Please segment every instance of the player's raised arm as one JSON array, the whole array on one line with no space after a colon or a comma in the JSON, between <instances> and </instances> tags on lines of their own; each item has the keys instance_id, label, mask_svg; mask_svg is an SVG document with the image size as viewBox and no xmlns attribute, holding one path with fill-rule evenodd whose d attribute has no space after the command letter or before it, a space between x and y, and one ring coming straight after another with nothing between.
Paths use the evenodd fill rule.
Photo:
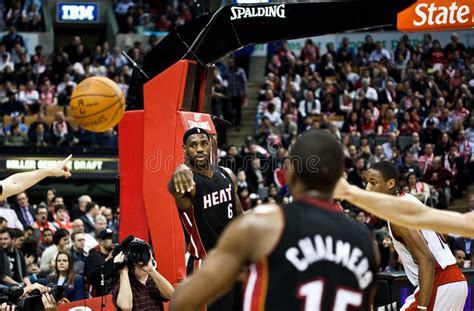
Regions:
<instances>
[{"instance_id":1,"label":"player's raised arm","mask_svg":"<svg viewBox=\"0 0 474 311\"><path fill-rule=\"evenodd\" d=\"M68 179L71 175L67 166L68 162L72 159L72 155L69 156L54 166L48 168L27 172L18 173L10 176L4 180L0 182L0 199L4 199L16 194L20 193L33 186L42 180L47 177L59 177L63 176Z\"/></svg>"},{"instance_id":2,"label":"player's raised arm","mask_svg":"<svg viewBox=\"0 0 474 311\"><path fill-rule=\"evenodd\" d=\"M373 192L369 192L349 184L344 178L340 178L334 194L335 198L346 200L351 203L377 216L403 226L419 229L426 229L441 233L452 233L461 235L467 237L474 237L474 213L461 214L456 212L448 211L443 211L430 208L421 203L406 201L394 196Z\"/></svg>"}]
</instances>

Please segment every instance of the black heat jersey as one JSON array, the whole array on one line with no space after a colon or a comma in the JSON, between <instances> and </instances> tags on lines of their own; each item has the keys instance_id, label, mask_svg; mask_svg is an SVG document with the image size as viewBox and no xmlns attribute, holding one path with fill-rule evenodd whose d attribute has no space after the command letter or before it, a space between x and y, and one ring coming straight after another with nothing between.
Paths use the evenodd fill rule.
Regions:
<instances>
[{"instance_id":1,"label":"black heat jersey","mask_svg":"<svg viewBox=\"0 0 474 311\"><path fill-rule=\"evenodd\" d=\"M376 276L376 264L372 241L368 231L362 226L344 215L338 206L308 198L307 199L281 207L285 217L285 226L278 244L269 256L256 263L251 263L244 296L244 310L303 310L320 311L369 310L369 294L373 288Z\"/></svg>"},{"instance_id":2,"label":"black heat jersey","mask_svg":"<svg viewBox=\"0 0 474 311\"><path fill-rule=\"evenodd\" d=\"M193 172L194 179L196 190L195 198L192 202L192 208L180 213L181 220L184 227L189 238L188 251L193 257L202 259L206 257L207 252L215 246L218 238L228 223L236 216L235 199L235 188L231 178L223 168L219 167L213 167L213 174L212 178Z\"/></svg>"}]
</instances>

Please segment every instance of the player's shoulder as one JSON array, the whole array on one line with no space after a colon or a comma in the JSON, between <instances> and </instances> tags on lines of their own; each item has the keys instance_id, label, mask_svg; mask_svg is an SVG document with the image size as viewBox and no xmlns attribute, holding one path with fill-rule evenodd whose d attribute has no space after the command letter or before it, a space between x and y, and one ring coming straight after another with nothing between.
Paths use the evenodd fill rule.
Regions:
<instances>
[{"instance_id":1,"label":"player's shoulder","mask_svg":"<svg viewBox=\"0 0 474 311\"><path fill-rule=\"evenodd\" d=\"M277 226L277 228L280 224L283 228L284 220L284 215L282 209L279 205L273 204L266 204L257 207L247 212L239 218L240 225L242 230L254 232L255 233L267 230L268 228Z\"/></svg>"}]
</instances>

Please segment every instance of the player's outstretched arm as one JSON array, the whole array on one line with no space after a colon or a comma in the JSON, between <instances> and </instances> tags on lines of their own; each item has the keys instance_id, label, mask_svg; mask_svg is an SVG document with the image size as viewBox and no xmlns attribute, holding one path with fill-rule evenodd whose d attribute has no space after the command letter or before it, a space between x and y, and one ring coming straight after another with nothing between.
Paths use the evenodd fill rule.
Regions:
<instances>
[{"instance_id":1,"label":"player's outstretched arm","mask_svg":"<svg viewBox=\"0 0 474 311\"><path fill-rule=\"evenodd\" d=\"M195 184L193 178L193 173L187 165L183 164L178 166L174 172L168 185L168 191L174 198L177 205L178 209L184 211L192 206L192 199L195 194Z\"/></svg>"},{"instance_id":2,"label":"player's outstretched arm","mask_svg":"<svg viewBox=\"0 0 474 311\"><path fill-rule=\"evenodd\" d=\"M379 217L390 221L399 225L416 229L426 229L441 233L452 233L467 237L474 237L474 213L461 214L456 212L436 210L428 207L419 202L412 202L404 200L394 196L373 192L368 192L350 184L342 177L336 187L334 198L345 200Z\"/></svg>"},{"instance_id":3,"label":"player's outstretched arm","mask_svg":"<svg viewBox=\"0 0 474 311\"><path fill-rule=\"evenodd\" d=\"M72 155L69 155L68 157L54 166L53 167L27 172L18 173L10 176L4 180L0 182L1 187L3 191L0 194L0 199L5 199L11 196L22 192L33 186L42 180L47 177L59 177L63 176L68 179L71 175L67 166L68 162L72 159Z\"/></svg>"}]
</instances>

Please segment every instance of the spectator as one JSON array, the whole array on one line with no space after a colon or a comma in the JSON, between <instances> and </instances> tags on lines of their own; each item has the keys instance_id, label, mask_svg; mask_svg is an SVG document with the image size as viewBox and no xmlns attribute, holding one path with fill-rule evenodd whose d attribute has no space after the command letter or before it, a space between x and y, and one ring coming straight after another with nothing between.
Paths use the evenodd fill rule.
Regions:
<instances>
[{"instance_id":1,"label":"spectator","mask_svg":"<svg viewBox=\"0 0 474 311\"><path fill-rule=\"evenodd\" d=\"M50 145L51 144L51 140L50 133L48 132L43 124L37 124L35 127L34 133L32 133L29 137L29 144L33 146L41 147L45 147Z\"/></svg>"},{"instance_id":2,"label":"spectator","mask_svg":"<svg viewBox=\"0 0 474 311\"><path fill-rule=\"evenodd\" d=\"M226 95L230 97L230 101L232 106L233 124L236 128L237 131L240 131L241 121L241 111L243 103L246 98L247 78L245 72L242 68L236 66L235 59L230 58L228 62L228 71L224 76L227 86Z\"/></svg>"},{"instance_id":3,"label":"spectator","mask_svg":"<svg viewBox=\"0 0 474 311\"><path fill-rule=\"evenodd\" d=\"M69 252L60 251L57 255L54 264L54 276L50 277L49 280L51 283L62 286L63 288L65 298L70 301L74 301L81 300L87 298L86 293L84 287L84 278L80 275L76 275L73 266L73 258Z\"/></svg>"},{"instance_id":4,"label":"spectator","mask_svg":"<svg viewBox=\"0 0 474 311\"><path fill-rule=\"evenodd\" d=\"M25 90L19 92L18 100L24 105L26 111L31 115L31 114L35 114L39 111L40 107L39 100L40 99L38 91L36 90L34 82L30 80L30 81L27 82Z\"/></svg>"},{"instance_id":5,"label":"spectator","mask_svg":"<svg viewBox=\"0 0 474 311\"><path fill-rule=\"evenodd\" d=\"M374 150L375 150L374 154L370 157L368 163L369 167L375 163L385 160L386 160L384 153L384 151L381 145L377 145Z\"/></svg>"},{"instance_id":6,"label":"spectator","mask_svg":"<svg viewBox=\"0 0 474 311\"><path fill-rule=\"evenodd\" d=\"M221 158L220 163L220 165L228 168L233 171L236 175L239 168L240 168L242 164L242 160L239 154L238 155L238 150L236 146L232 144L227 147L225 156Z\"/></svg>"},{"instance_id":7,"label":"spectator","mask_svg":"<svg viewBox=\"0 0 474 311\"><path fill-rule=\"evenodd\" d=\"M98 236L99 233L107 228L107 220L100 212L96 215L95 219L94 230L94 236Z\"/></svg>"},{"instance_id":8,"label":"spectator","mask_svg":"<svg viewBox=\"0 0 474 311\"><path fill-rule=\"evenodd\" d=\"M90 196L86 195L83 195L78 198L78 206L73 208L70 217L71 215L71 220L74 220L83 216L86 214L86 207L87 203L92 202L92 200Z\"/></svg>"},{"instance_id":9,"label":"spectator","mask_svg":"<svg viewBox=\"0 0 474 311\"><path fill-rule=\"evenodd\" d=\"M447 187L449 187L452 181L452 176L450 172L445 168L442 165L441 157L434 157L433 162L431 167L427 169L422 180L434 186L438 192L440 196L440 202L439 208L446 208L449 202L449 198L446 194Z\"/></svg>"},{"instance_id":10,"label":"spectator","mask_svg":"<svg viewBox=\"0 0 474 311\"><path fill-rule=\"evenodd\" d=\"M11 280L19 284L22 283L27 286L31 284L26 272L26 266L25 257L22 252L15 247L15 242L16 238L14 237L12 229L8 228L0 231L0 239L1 245L5 254L7 258L4 257L4 266L5 271L4 274L11 278ZM9 262L9 265L5 263ZM15 284L14 282L9 284ZM5 279L2 280L5 282Z\"/></svg>"},{"instance_id":11,"label":"spectator","mask_svg":"<svg viewBox=\"0 0 474 311\"><path fill-rule=\"evenodd\" d=\"M382 42L378 41L375 46L375 48L370 54L369 61L375 62L378 63L382 62L384 60L389 61L391 60L391 56L389 51L383 47Z\"/></svg>"},{"instance_id":12,"label":"spectator","mask_svg":"<svg viewBox=\"0 0 474 311\"><path fill-rule=\"evenodd\" d=\"M74 233L71 235L72 243L71 254L72 254L74 265L74 271L76 274L83 275L84 273L84 267L87 256L87 252L85 250L85 237L84 233Z\"/></svg>"},{"instance_id":13,"label":"spectator","mask_svg":"<svg viewBox=\"0 0 474 311\"><path fill-rule=\"evenodd\" d=\"M364 159L362 157L358 157L355 162L355 168L349 172L347 180L352 184L357 186L360 188L365 189L366 184L365 177L365 173L366 167Z\"/></svg>"},{"instance_id":14,"label":"spectator","mask_svg":"<svg viewBox=\"0 0 474 311\"><path fill-rule=\"evenodd\" d=\"M94 202L90 202L86 204L85 211L86 211L85 215L80 217L84 224L84 232L87 233L91 233L93 234L95 230L95 219L96 217L99 213L99 206Z\"/></svg>"},{"instance_id":15,"label":"spectator","mask_svg":"<svg viewBox=\"0 0 474 311\"><path fill-rule=\"evenodd\" d=\"M421 146L419 134L416 132L411 135L412 139L412 141L411 146L408 146L406 150L407 150L413 154L415 162L416 160L417 162L422 152L422 148Z\"/></svg>"},{"instance_id":16,"label":"spectator","mask_svg":"<svg viewBox=\"0 0 474 311\"><path fill-rule=\"evenodd\" d=\"M118 233L118 223L114 216L114 214L112 208L108 207L107 207L102 210L102 215L106 218L107 224L107 228L109 228L115 232L113 233Z\"/></svg>"},{"instance_id":17,"label":"spectator","mask_svg":"<svg viewBox=\"0 0 474 311\"><path fill-rule=\"evenodd\" d=\"M22 230L24 229L24 228L17 215L14 210L13 210L9 208L3 203L6 203L6 199L2 200L0 200L0 219L2 222L6 222L5 228L6 227L12 228L16 228ZM1 230L4 227L0 227Z\"/></svg>"},{"instance_id":18,"label":"spectator","mask_svg":"<svg viewBox=\"0 0 474 311\"><path fill-rule=\"evenodd\" d=\"M52 143L57 146L65 145L65 146L69 145L72 140L73 131L71 125L66 120L63 113L59 111L55 113L55 120L51 126L51 131Z\"/></svg>"},{"instance_id":19,"label":"spectator","mask_svg":"<svg viewBox=\"0 0 474 311\"><path fill-rule=\"evenodd\" d=\"M84 224L82 220L81 219L77 219L72 222L73 229L73 233L83 233L85 238L85 244L84 249L87 253L88 252L92 249L98 246L98 242L97 241L91 234L87 233L84 232Z\"/></svg>"},{"instance_id":20,"label":"spectator","mask_svg":"<svg viewBox=\"0 0 474 311\"><path fill-rule=\"evenodd\" d=\"M460 268L466 268L465 265L466 254L465 254L463 250L459 249L455 249L457 250L454 250L454 255L456 259L456 265Z\"/></svg>"},{"instance_id":21,"label":"spectator","mask_svg":"<svg viewBox=\"0 0 474 311\"><path fill-rule=\"evenodd\" d=\"M389 141L383 144L382 143L383 152L384 150L384 155L386 159L391 160L393 157L393 147L396 146L397 146L397 136L396 134L392 132L393 133L389 133L388 137Z\"/></svg>"},{"instance_id":22,"label":"spectator","mask_svg":"<svg viewBox=\"0 0 474 311\"><path fill-rule=\"evenodd\" d=\"M431 168L433 162L434 156L433 149L433 145L429 143L425 145L424 149L424 153L423 155L419 157L418 162L419 167L423 174L430 168Z\"/></svg>"},{"instance_id":23,"label":"spectator","mask_svg":"<svg viewBox=\"0 0 474 311\"><path fill-rule=\"evenodd\" d=\"M63 76L62 82L58 84L57 88L57 92L59 95L65 93L66 93L67 87L70 86L71 88L71 92L77 85L77 83L72 80L70 75L69 73L65 73Z\"/></svg>"},{"instance_id":24,"label":"spectator","mask_svg":"<svg viewBox=\"0 0 474 311\"><path fill-rule=\"evenodd\" d=\"M418 180L417 175L416 177L415 173L410 172L407 177L406 179L408 191L407 192L413 195L419 199L419 200L425 204L432 206L428 200L431 199L431 186L424 182Z\"/></svg>"},{"instance_id":25,"label":"spectator","mask_svg":"<svg viewBox=\"0 0 474 311\"><path fill-rule=\"evenodd\" d=\"M109 229L104 229L98 236L99 245L95 248L91 249L85 263L84 275L87 281L92 287L92 296L95 297L108 294L112 290L111 286L114 280L113 273L114 275L112 255L113 244L112 240L113 232ZM102 275L106 281L103 287L101 285Z\"/></svg>"},{"instance_id":26,"label":"spectator","mask_svg":"<svg viewBox=\"0 0 474 311\"><path fill-rule=\"evenodd\" d=\"M284 146L288 146L290 142L291 138L296 137L298 128L296 122L292 121L292 118L290 114L285 114L283 118L283 122L280 124L279 129Z\"/></svg>"},{"instance_id":27,"label":"spectator","mask_svg":"<svg viewBox=\"0 0 474 311\"><path fill-rule=\"evenodd\" d=\"M40 263L40 269L43 274L47 276L54 272L56 256L57 256L58 252L62 252L69 251L70 247L70 236L68 231L63 229L58 229L53 235L53 245L46 248L42 255Z\"/></svg>"},{"instance_id":28,"label":"spectator","mask_svg":"<svg viewBox=\"0 0 474 311\"><path fill-rule=\"evenodd\" d=\"M48 214L47 207L43 205L41 205L37 207L35 216L36 220L31 226L37 231L40 231L35 234L39 235L43 230L47 228L51 230L53 233L57 230L56 229L52 223L48 221Z\"/></svg>"},{"instance_id":29,"label":"spectator","mask_svg":"<svg viewBox=\"0 0 474 311\"><path fill-rule=\"evenodd\" d=\"M2 43L6 48L8 52L11 52L14 46L18 43L22 46L24 47L25 46L24 41L22 36L17 33L17 29L14 25L9 27L9 32L5 35L2 38Z\"/></svg>"},{"instance_id":30,"label":"spectator","mask_svg":"<svg viewBox=\"0 0 474 311\"><path fill-rule=\"evenodd\" d=\"M49 246L53 245L53 233L50 228L45 228L41 233L41 240L39 244L38 245L38 255L40 256L43 254L44 250L48 248Z\"/></svg>"},{"instance_id":31,"label":"spectator","mask_svg":"<svg viewBox=\"0 0 474 311\"><path fill-rule=\"evenodd\" d=\"M7 136L5 143L6 146L26 146L28 140L26 134L21 131L19 125L15 124L11 126L11 131Z\"/></svg>"},{"instance_id":32,"label":"spectator","mask_svg":"<svg viewBox=\"0 0 474 311\"><path fill-rule=\"evenodd\" d=\"M14 207L14 210L17 215L19 220L23 226L24 227L31 226L35 221L34 215L36 215L36 211L35 211L34 207L29 204L29 199L25 192L22 192L16 196L16 200L18 205Z\"/></svg>"},{"instance_id":33,"label":"spectator","mask_svg":"<svg viewBox=\"0 0 474 311\"><path fill-rule=\"evenodd\" d=\"M408 150L404 151L403 163L397 167L399 174L401 180L405 180L408 178L408 174L413 173L414 173L417 178L421 178L422 176L421 171L415 160L413 153Z\"/></svg>"},{"instance_id":34,"label":"spectator","mask_svg":"<svg viewBox=\"0 0 474 311\"><path fill-rule=\"evenodd\" d=\"M321 111L321 103L318 99L314 98L314 94L312 90L307 90L305 94L305 99L301 101L300 100L298 111L302 118L304 118L307 116L313 116L320 115Z\"/></svg>"},{"instance_id":35,"label":"spectator","mask_svg":"<svg viewBox=\"0 0 474 311\"><path fill-rule=\"evenodd\" d=\"M23 28L27 31L36 32L34 31L39 31L41 27L41 16L39 12L35 3L30 3L27 7L26 11L23 17Z\"/></svg>"},{"instance_id":36,"label":"spectator","mask_svg":"<svg viewBox=\"0 0 474 311\"><path fill-rule=\"evenodd\" d=\"M70 233L72 230L72 225L69 220L67 216L67 210L65 205L61 204L55 204L54 207L54 216L55 222L54 220L53 224L56 228L68 230Z\"/></svg>"},{"instance_id":37,"label":"spectator","mask_svg":"<svg viewBox=\"0 0 474 311\"><path fill-rule=\"evenodd\" d=\"M376 133L376 118L374 117L371 109L365 109L364 114L364 116L361 123L361 134L366 136L375 135Z\"/></svg>"}]
</instances>

